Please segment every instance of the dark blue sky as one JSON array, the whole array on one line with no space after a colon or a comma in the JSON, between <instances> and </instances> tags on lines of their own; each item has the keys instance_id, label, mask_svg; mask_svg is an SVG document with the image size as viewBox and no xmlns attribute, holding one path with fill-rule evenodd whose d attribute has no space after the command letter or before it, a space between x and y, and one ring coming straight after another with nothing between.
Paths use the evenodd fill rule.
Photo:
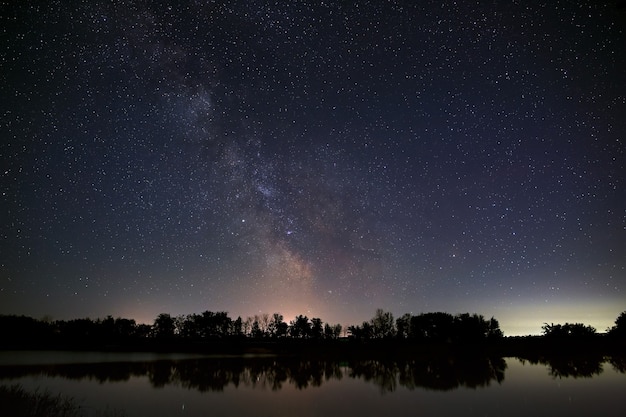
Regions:
<instances>
[{"instance_id":1,"label":"dark blue sky","mask_svg":"<svg viewBox=\"0 0 626 417\"><path fill-rule=\"evenodd\" d=\"M626 199L624 194L626 111L626 11L615 2L436 2L432 1L306 2L91 2L10 2L1 6L0 95L1 156L0 313L60 318L126 316L150 323L160 311L175 314L225 310L232 316L281 311L289 321L296 313L350 325L370 318L378 306L398 314L434 311L475 312L498 318L506 334L538 333L543 322L584 322L604 331L626 307Z\"/></svg>"}]
</instances>

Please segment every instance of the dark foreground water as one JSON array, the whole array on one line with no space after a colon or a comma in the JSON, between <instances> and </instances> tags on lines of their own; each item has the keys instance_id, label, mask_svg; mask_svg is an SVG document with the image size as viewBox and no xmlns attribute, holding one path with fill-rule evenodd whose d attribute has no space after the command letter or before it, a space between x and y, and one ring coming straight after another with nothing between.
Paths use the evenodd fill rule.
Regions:
<instances>
[{"instance_id":1,"label":"dark foreground water","mask_svg":"<svg viewBox=\"0 0 626 417\"><path fill-rule=\"evenodd\" d=\"M0 352L0 385L9 386L18 384L29 392L48 392L72 397L81 407L81 415L170 416L410 416L591 416L626 416L626 379L623 363L601 359L565 359L533 363L515 358L468 357L464 358L355 360L342 362L318 360L301 360L272 357L218 358L177 355L47 352Z\"/></svg>"}]
</instances>

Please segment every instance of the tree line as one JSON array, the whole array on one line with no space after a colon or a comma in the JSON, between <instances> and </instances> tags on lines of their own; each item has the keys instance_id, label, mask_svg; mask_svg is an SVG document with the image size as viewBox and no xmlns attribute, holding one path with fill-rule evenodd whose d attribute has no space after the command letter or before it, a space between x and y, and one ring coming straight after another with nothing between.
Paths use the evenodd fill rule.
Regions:
<instances>
[{"instance_id":1,"label":"tree line","mask_svg":"<svg viewBox=\"0 0 626 417\"><path fill-rule=\"evenodd\" d=\"M227 312L206 311L202 313L175 316L165 313L159 314L151 325L137 323L132 319L107 317L103 319L39 320L27 316L0 315L0 328L5 336L0 347L14 347L61 344L78 346L86 344L103 346L149 340L158 341L181 341L198 342L216 340L253 340L266 341L287 339L336 340L343 337L354 340L407 340L419 342L452 343L477 343L502 339L504 335L497 320L493 317L487 319L482 315L466 313L454 315L443 312L424 313L416 315L405 314L395 319L391 312L378 309L370 320L344 328L339 324L326 323L319 318L309 318L305 315L299 315L287 322L281 313L254 315L245 319L229 317ZM596 329L581 323L545 324L542 328L544 338L553 340L567 338L589 338L597 335ZM614 326L606 330L609 336L626 340L626 310L616 320Z\"/></svg>"},{"instance_id":2,"label":"tree line","mask_svg":"<svg viewBox=\"0 0 626 417\"><path fill-rule=\"evenodd\" d=\"M174 317L166 313L159 314L151 329L150 336L161 339L168 339L179 338L191 340L235 338L270 339L290 338L303 339L336 339L341 336L342 328L340 324L325 323L319 318L309 318L303 315L299 315L289 322L286 322L282 314L276 312L271 315L267 313L248 317L244 321L240 316L235 319L231 319L226 312L216 312L206 311L200 314L192 314Z\"/></svg>"},{"instance_id":3,"label":"tree line","mask_svg":"<svg viewBox=\"0 0 626 417\"><path fill-rule=\"evenodd\" d=\"M486 319L483 315L465 313L454 315L442 312L424 313L417 315L405 314L395 320L391 313L378 309L371 321L365 321L360 325L348 326L348 331L355 339L407 339L438 342L454 342L461 341L474 342L497 339L503 337L498 320L494 318Z\"/></svg>"}]
</instances>

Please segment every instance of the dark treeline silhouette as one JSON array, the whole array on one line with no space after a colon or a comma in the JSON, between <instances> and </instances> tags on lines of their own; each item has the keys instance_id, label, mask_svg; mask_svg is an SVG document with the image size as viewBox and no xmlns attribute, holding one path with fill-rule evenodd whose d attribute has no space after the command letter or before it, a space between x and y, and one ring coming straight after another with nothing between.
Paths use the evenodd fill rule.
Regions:
<instances>
[{"instance_id":1,"label":"dark treeline silhouette","mask_svg":"<svg viewBox=\"0 0 626 417\"><path fill-rule=\"evenodd\" d=\"M593 327L579 323L544 324L542 337L505 338L495 318L486 319L482 315L465 313L454 315L442 312L425 313L417 315L405 314L395 319L391 312L378 309L370 320L344 329L338 324L325 323L321 319L298 315L288 322L278 313L233 319L225 312L210 312L175 316L165 313L159 314L152 325L138 324L133 319L107 317L103 319L39 320L23 316L0 316L0 328L3 336L0 340L0 349L93 349L209 351L219 346L223 352L232 353L259 352L283 347L293 352L293 348L311 346L316 350L321 346L360 348L402 348L408 350L436 346L429 351L435 351L442 346L467 348L482 347L497 348L499 354L537 359L537 350L548 348L568 349L572 346L590 347L612 345L616 351L626 345L626 312L621 313L607 333L600 336Z\"/></svg>"},{"instance_id":2,"label":"dark treeline silhouette","mask_svg":"<svg viewBox=\"0 0 626 417\"><path fill-rule=\"evenodd\" d=\"M230 318L226 312L216 312L206 311L200 314L193 314L173 317L165 313L160 314L155 320L149 336L159 339L182 339L192 341L229 339L282 339L286 338L299 339L339 339L343 327L339 324L324 323L319 317L310 319L306 316L300 315L287 323L280 313L255 315L244 320L240 317L234 320Z\"/></svg>"},{"instance_id":3,"label":"dark treeline silhouette","mask_svg":"<svg viewBox=\"0 0 626 417\"><path fill-rule=\"evenodd\" d=\"M454 316L444 312L427 313L414 316L405 314L394 321L391 313L378 309L374 317L368 322L364 322L359 326L350 326L348 330L352 336L358 339L405 339L438 342L479 342L487 340L493 340L501 338L503 334L499 327L498 321L494 318L487 320L481 315L465 313Z\"/></svg>"},{"instance_id":4,"label":"dark treeline silhouette","mask_svg":"<svg viewBox=\"0 0 626 417\"><path fill-rule=\"evenodd\" d=\"M553 339L562 338L586 338L595 336L597 332L595 328L591 326L587 326L581 323L566 323L562 325L560 324L549 324L545 323L542 327L542 330L545 337Z\"/></svg>"},{"instance_id":5,"label":"dark treeline silhouette","mask_svg":"<svg viewBox=\"0 0 626 417\"><path fill-rule=\"evenodd\" d=\"M322 360L301 360L297 358L205 358L197 359L85 364L66 364L2 367L3 378L8 380L32 376L60 377L77 380L94 380L101 383L126 381L133 377L146 376L153 387L158 388L171 384L201 391L221 391L230 385L260 388L276 391L288 386L302 389L321 386L324 382L346 378L359 379L375 384L382 392L392 392L400 386L410 389L424 388L445 391L461 387L474 388L485 387L494 382L502 383L507 365L503 358L482 356L459 356L427 359L398 358L379 360L364 360L356 359L344 361Z\"/></svg>"},{"instance_id":6,"label":"dark treeline silhouette","mask_svg":"<svg viewBox=\"0 0 626 417\"><path fill-rule=\"evenodd\" d=\"M288 340L311 341L335 341L341 338L343 329L340 324L325 323L320 319L299 315L287 323L280 313L255 315L244 320L240 317L233 319L225 312L207 312L176 316L165 313L158 314L152 325L138 324L131 319L109 317L94 320L87 318L71 320L45 321L22 316L0 316L0 326L6 336L0 344L0 348L56 347L63 348L71 347L80 348L96 347L101 348L136 344L166 345L224 341L243 343L247 341L281 341ZM413 316L406 314L395 320L392 313L378 309L372 319L356 326L349 326L344 333L344 339L359 341L378 340L406 340L430 342L478 342L503 337L497 320L493 318L486 320L483 316L467 313L454 316L446 313L430 313Z\"/></svg>"}]
</instances>

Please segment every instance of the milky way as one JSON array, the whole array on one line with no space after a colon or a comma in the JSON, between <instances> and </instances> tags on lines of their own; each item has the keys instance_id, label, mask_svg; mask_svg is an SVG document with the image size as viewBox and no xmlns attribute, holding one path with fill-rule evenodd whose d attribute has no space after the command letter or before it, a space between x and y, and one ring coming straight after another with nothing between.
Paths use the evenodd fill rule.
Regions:
<instances>
[{"instance_id":1,"label":"milky way","mask_svg":"<svg viewBox=\"0 0 626 417\"><path fill-rule=\"evenodd\" d=\"M0 73L1 178L0 313L60 318L126 316L150 323L159 312L178 314L225 310L233 317L281 311L289 321L296 313L350 325L369 319L379 306L396 314L435 311L474 312L497 317L508 334L539 332L542 322L580 321L605 330L626 306L626 199L624 194L626 111L626 11L619 2L436 2L432 1L296 2L12 2L1 6Z\"/></svg>"}]
</instances>

